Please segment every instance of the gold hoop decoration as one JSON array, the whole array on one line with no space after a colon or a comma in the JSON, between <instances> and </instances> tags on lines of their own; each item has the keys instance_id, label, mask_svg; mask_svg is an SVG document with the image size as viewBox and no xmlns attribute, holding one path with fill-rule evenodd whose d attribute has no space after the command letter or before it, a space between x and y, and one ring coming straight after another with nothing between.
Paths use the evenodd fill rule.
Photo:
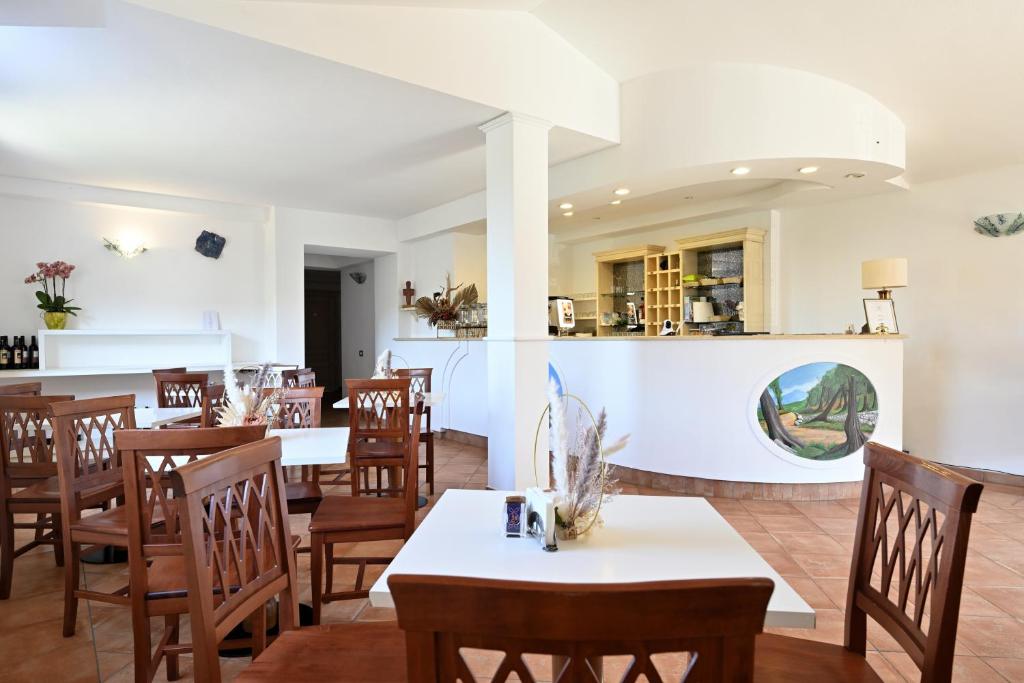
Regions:
<instances>
[{"instance_id":1,"label":"gold hoop decoration","mask_svg":"<svg viewBox=\"0 0 1024 683\"><path fill-rule=\"evenodd\" d=\"M577 395L566 393L559 398L564 399L573 399L585 410L593 425L598 444L601 469L600 492L597 507L590 522L585 529L577 533L577 537L585 535L592 529L598 518L602 507L606 483L606 463L604 455L603 442L598 429L598 423L592 412L584 401ZM548 403L542 412L536 428L533 449L533 463L535 479L535 483L539 488L539 480L537 466L537 450L540 432L545 418L550 411L550 403Z\"/></svg>"}]
</instances>

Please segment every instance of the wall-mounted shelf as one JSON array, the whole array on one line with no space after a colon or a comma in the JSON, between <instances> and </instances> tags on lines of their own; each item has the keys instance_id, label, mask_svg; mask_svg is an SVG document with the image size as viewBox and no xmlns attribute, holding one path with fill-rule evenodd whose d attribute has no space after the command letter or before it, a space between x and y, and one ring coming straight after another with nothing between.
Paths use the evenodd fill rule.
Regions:
<instances>
[{"instance_id":1,"label":"wall-mounted shelf","mask_svg":"<svg viewBox=\"0 0 1024 683\"><path fill-rule=\"evenodd\" d=\"M146 374L154 368L183 366L198 371L212 371L221 370L232 361L231 332L224 330L213 331L205 330L39 330L40 369L10 370L0 372L0 379L11 378Z\"/></svg>"}]
</instances>

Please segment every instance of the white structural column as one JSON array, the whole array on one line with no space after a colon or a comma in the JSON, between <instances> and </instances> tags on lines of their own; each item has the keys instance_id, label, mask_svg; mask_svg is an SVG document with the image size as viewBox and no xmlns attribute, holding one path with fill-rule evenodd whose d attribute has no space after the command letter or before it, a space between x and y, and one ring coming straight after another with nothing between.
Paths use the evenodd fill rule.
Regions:
<instances>
[{"instance_id":1,"label":"white structural column","mask_svg":"<svg viewBox=\"0 0 1024 683\"><path fill-rule=\"evenodd\" d=\"M533 459L534 436L540 415L545 406L548 369L547 303L548 287L548 122L508 112L480 127L486 133L488 333L487 341L488 395L488 483L493 489L521 490L536 483ZM547 486L547 429L543 429L537 445L540 485Z\"/></svg>"}]
</instances>

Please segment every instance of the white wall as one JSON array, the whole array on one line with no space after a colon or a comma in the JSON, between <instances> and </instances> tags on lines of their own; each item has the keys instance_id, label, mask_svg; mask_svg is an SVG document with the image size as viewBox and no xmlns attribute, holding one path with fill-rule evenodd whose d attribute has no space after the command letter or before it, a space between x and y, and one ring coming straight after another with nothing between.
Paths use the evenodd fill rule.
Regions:
<instances>
[{"instance_id":1,"label":"white wall","mask_svg":"<svg viewBox=\"0 0 1024 683\"><path fill-rule=\"evenodd\" d=\"M323 254L335 250L343 255L373 257L398 250L394 222L383 219L279 207L275 209L268 229L270 237L265 243L269 261L273 261L273 291L268 294L271 299L270 306L276 311L273 323L275 346L273 359L280 362L302 363L304 356L304 293L304 264L306 251Z\"/></svg>"},{"instance_id":2,"label":"white wall","mask_svg":"<svg viewBox=\"0 0 1024 683\"><path fill-rule=\"evenodd\" d=\"M63 199L0 196L1 236L5 245L0 254L0 335L32 335L43 325L35 305L35 287L23 284L24 277L35 271L35 261L65 260L78 266L68 282L67 294L84 309L68 323L71 328L116 329L199 329L204 309L219 311L223 328L232 330L234 358L246 361L264 359L269 315L261 287L264 231L263 221L193 211L185 202L181 211L68 201ZM119 375L106 377L46 378L43 390L52 393L67 393L82 397L135 392L139 405L152 405L155 400L152 377ZM121 238L130 235L139 236L150 250L132 260L125 260L105 250L102 237ZM203 228L227 237L227 244L219 261L194 252L195 239Z\"/></svg>"},{"instance_id":3,"label":"white wall","mask_svg":"<svg viewBox=\"0 0 1024 683\"><path fill-rule=\"evenodd\" d=\"M486 234L455 233L453 240L454 258L453 271L453 284L476 285L480 302L487 302L487 260L486 247L487 241Z\"/></svg>"},{"instance_id":4,"label":"white wall","mask_svg":"<svg viewBox=\"0 0 1024 683\"><path fill-rule=\"evenodd\" d=\"M375 290L374 261L369 261L357 265L349 266L341 270L341 357L342 375L344 379L370 377L373 373L375 357ZM352 279L351 274L358 272L366 274L366 280L360 285Z\"/></svg>"},{"instance_id":5,"label":"white wall","mask_svg":"<svg viewBox=\"0 0 1024 683\"><path fill-rule=\"evenodd\" d=\"M991 238L973 232L973 219L993 213L1024 210L1024 165L915 186L910 191L782 211L782 308L787 332L842 331L848 323L864 324L862 298L877 296L860 288L860 262L889 255L909 258L909 288L894 291L900 331L910 336L906 343L904 445L916 455L946 463L1024 474L1024 448L1016 428L1024 392L1024 236Z\"/></svg>"}]
</instances>

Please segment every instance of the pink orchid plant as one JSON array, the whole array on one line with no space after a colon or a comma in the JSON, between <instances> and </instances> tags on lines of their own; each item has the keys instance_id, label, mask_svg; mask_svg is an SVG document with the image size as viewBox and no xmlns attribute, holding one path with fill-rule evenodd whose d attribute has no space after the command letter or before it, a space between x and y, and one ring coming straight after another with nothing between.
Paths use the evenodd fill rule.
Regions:
<instances>
[{"instance_id":1,"label":"pink orchid plant","mask_svg":"<svg viewBox=\"0 0 1024 683\"><path fill-rule=\"evenodd\" d=\"M74 316L81 307L68 306L73 300L67 299L65 294L66 282L77 266L62 261L57 261L50 263L40 262L36 263L37 271L25 278L24 283L29 284L42 284L42 289L36 292L36 296L39 302L37 308L49 313L68 313Z\"/></svg>"}]
</instances>

